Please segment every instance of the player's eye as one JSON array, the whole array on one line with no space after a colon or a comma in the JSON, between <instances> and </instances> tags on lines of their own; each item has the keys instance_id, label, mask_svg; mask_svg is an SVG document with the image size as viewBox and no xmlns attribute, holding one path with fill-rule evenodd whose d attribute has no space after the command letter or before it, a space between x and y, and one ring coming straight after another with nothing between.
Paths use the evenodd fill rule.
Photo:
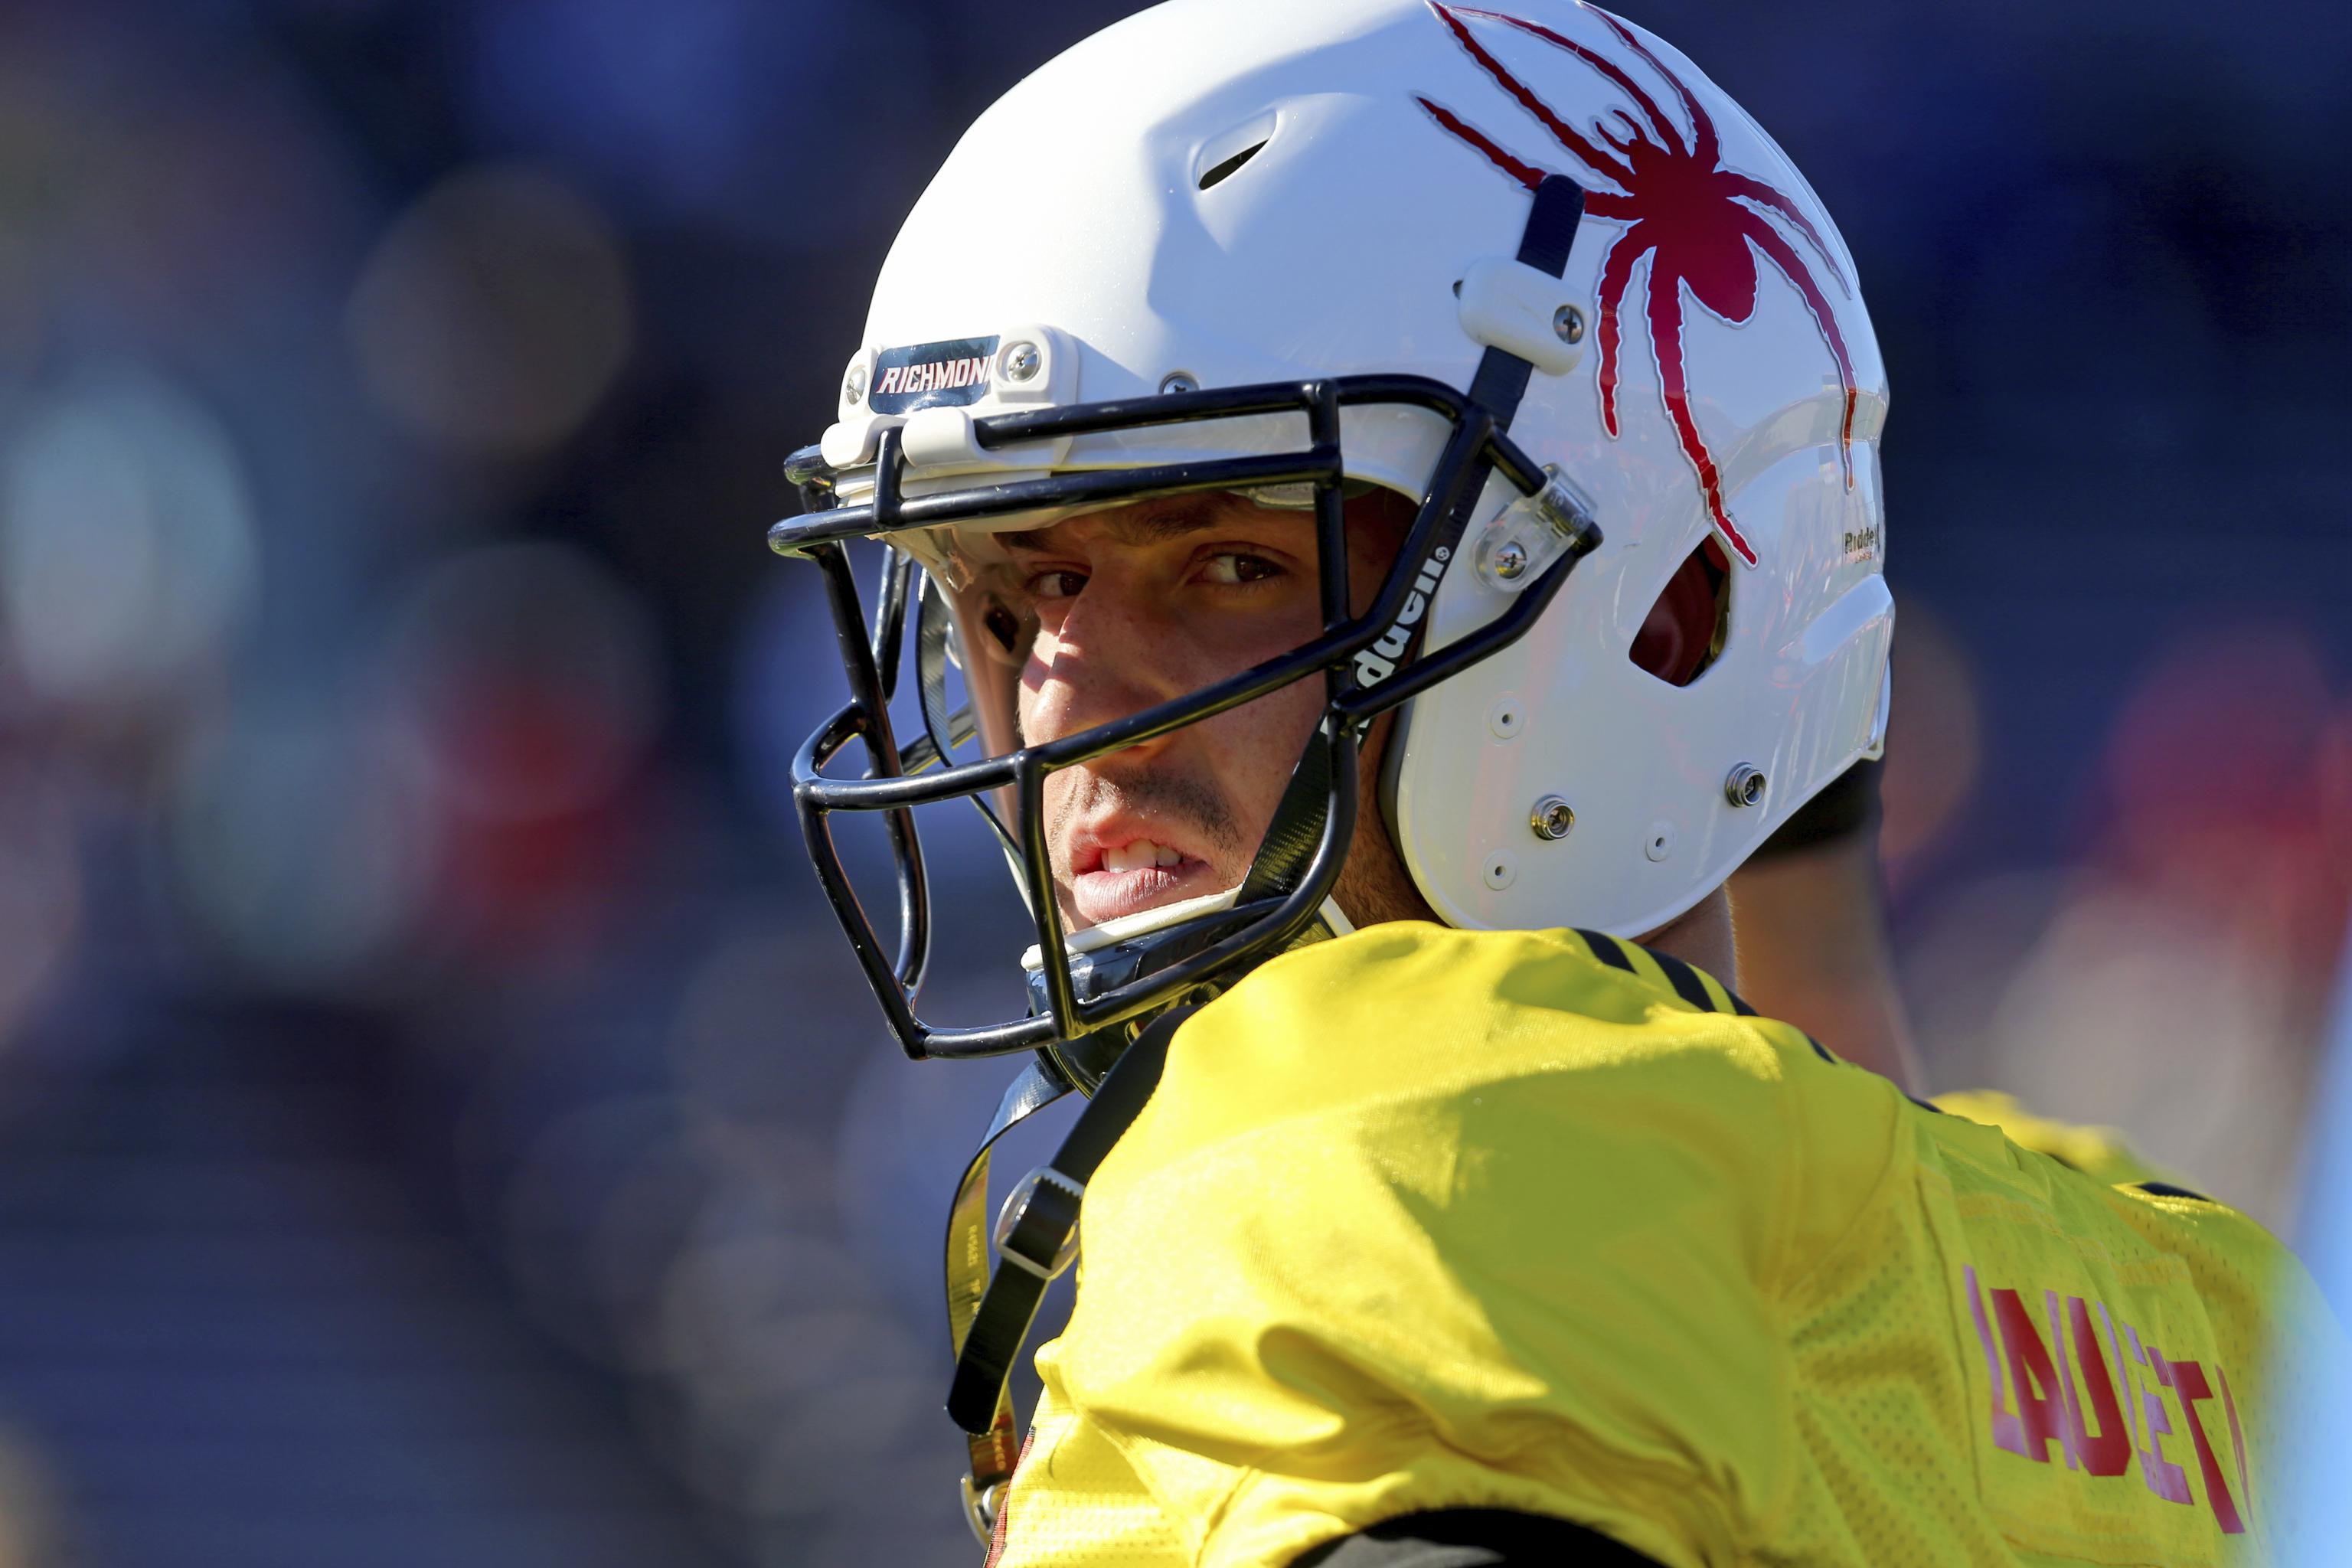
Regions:
<instances>
[{"instance_id":1,"label":"player's eye","mask_svg":"<svg viewBox=\"0 0 2352 1568\"><path fill-rule=\"evenodd\" d=\"M1263 556L1235 552L1226 552L1209 556L1202 565L1205 581L1224 585L1238 585L1267 580L1281 574L1282 567Z\"/></svg>"},{"instance_id":2,"label":"player's eye","mask_svg":"<svg viewBox=\"0 0 2352 1568\"><path fill-rule=\"evenodd\" d=\"M1038 602L1074 597L1084 589L1088 580L1087 574L1065 569L1055 569L1037 573L1029 578L1025 585L1030 595Z\"/></svg>"},{"instance_id":3,"label":"player's eye","mask_svg":"<svg viewBox=\"0 0 2352 1568\"><path fill-rule=\"evenodd\" d=\"M1007 654L1015 651L1018 645L1020 628L1017 617L1008 609L1002 605L991 605L983 615L983 625L991 636Z\"/></svg>"}]
</instances>

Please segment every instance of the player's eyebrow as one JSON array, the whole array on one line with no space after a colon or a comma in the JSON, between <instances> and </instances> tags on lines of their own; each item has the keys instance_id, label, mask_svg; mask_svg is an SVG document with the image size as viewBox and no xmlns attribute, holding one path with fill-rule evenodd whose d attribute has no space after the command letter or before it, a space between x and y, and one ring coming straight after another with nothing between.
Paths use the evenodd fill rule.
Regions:
<instances>
[{"instance_id":1,"label":"player's eyebrow","mask_svg":"<svg viewBox=\"0 0 2352 1568\"><path fill-rule=\"evenodd\" d=\"M1109 521L1108 531L1118 542L1139 546L1159 543L1215 528L1230 521L1227 515L1233 503L1221 497L1178 497L1160 504L1128 510ZM1036 552L1053 550L1055 524L1040 529L1005 531L995 536L996 542L1009 550Z\"/></svg>"}]
</instances>

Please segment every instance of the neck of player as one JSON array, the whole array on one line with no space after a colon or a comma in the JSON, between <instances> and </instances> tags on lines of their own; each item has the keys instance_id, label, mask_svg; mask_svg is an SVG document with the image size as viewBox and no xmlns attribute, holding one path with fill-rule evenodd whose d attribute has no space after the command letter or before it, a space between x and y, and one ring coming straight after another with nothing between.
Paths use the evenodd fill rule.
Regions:
<instances>
[{"instance_id":1,"label":"neck of player","mask_svg":"<svg viewBox=\"0 0 2352 1568\"><path fill-rule=\"evenodd\" d=\"M1730 901L1725 889L1718 887L1679 918L1641 938L1643 945L1683 960L1712 976L1727 988L1737 990L1738 984Z\"/></svg>"}]
</instances>

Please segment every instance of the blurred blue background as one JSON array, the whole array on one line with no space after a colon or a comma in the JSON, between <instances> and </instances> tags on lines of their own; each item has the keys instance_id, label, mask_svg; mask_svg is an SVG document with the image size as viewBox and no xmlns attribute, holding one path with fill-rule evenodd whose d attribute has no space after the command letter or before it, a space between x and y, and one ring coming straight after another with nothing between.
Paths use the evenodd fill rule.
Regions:
<instances>
[{"instance_id":1,"label":"blurred blue background","mask_svg":"<svg viewBox=\"0 0 2352 1568\"><path fill-rule=\"evenodd\" d=\"M0 1565L966 1563L934 1273L948 1184L1006 1070L906 1066L887 1049L801 856L782 764L839 690L812 574L765 553L763 526L793 508L779 461L819 432L893 226L967 121L1033 65L1129 8L1117 0L477 0L0 5ZM1902 639L1886 825L1902 952L1935 1088L2002 1087L2053 1114L2123 1124L2149 1152L2282 1230L2324 1205L2305 1158L2352 879L2352 353L2350 10L2082 0L1769 6L1661 0L1628 14L1676 41L1777 134L1837 216L1860 265L1895 387L1886 459ZM1013 908L992 849L962 823L936 868L944 899L984 922ZM1018 1004L1000 953L976 942L945 953L935 1005L950 1015Z\"/></svg>"}]
</instances>

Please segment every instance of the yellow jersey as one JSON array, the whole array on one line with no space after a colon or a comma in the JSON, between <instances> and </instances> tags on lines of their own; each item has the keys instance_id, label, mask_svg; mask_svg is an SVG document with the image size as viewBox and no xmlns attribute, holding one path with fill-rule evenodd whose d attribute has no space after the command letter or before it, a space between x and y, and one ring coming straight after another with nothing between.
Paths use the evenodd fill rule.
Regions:
<instances>
[{"instance_id":1,"label":"yellow jersey","mask_svg":"<svg viewBox=\"0 0 2352 1568\"><path fill-rule=\"evenodd\" d=\"M2114 1128L2076 1125L2050 1120L2032 1112L2012 1096L1986 1089L1939 1094L1932 1098L1935 1109L1996 1127L2019 1147L2047 1155L2103 1185L2153 1182L2178 1184L2176 1174L2144 1159L2125 1142L2123 1134Z\"/></svg>"},{"instance_id":2,"label":"yellow jersey","mask_svg":"<svg viewBox=\"0 0 2352 1568\"><path fill-rule=\"evenodd\" d=\"M2105 1185L1978 1122L1941 1113L1745 1006L1690 966L1605 937L1391 923L1278 957L1192 1017L1174 1037L1157 1093L1087 1185L1078 1298L1066 1332L1038 1353L1045 1390L1029 1447L1007 1490L994 1559L1003 1568L1278 1565L1381 1521L1433 1510L1503 1510L1572 1521L1666 1564L2195 1564L2269 1561L2290 1546L2263 1506L2283 1380L2342 1363L2344 1337L2292 1256L2244 1216L2167 1186ZM2263 1353L2283 1324L2304 1365Z\"/></svg>"}]
</instances>

